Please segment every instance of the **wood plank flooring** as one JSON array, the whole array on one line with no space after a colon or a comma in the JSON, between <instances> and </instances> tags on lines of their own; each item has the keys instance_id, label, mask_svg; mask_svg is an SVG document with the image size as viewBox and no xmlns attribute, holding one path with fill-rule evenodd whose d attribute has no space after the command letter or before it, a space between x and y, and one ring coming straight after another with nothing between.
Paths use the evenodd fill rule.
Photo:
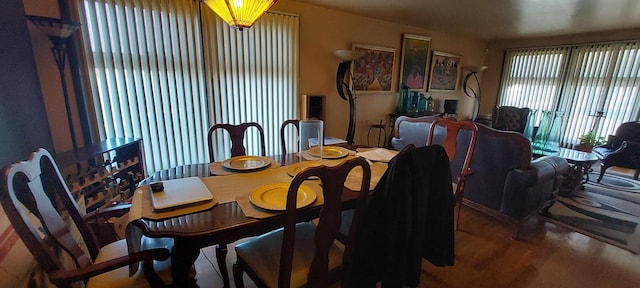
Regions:
<instances>
[{"instance_id":1,"label":"wood plank flooring","mask_svg":"<svg viewBox=\"0 0 640 288\"><path fill-rule=\"evenodd\" d=\"M461 211L460 227L456 232L455 263L454 267L436 267L424 260L420 287L560 287L565 288L578 287L640 287L640 256L619 248L541 220L534 217L525 225L522 235L523 240L515 241L510 239L510 226L464 205ZM201 287L222 287L218 266L209 263L204 256L215 262L214 248L205 248L198 261L198 282ZM235 259L235 254L230 244L227 265L230 272ZM255 287L251 281L245 276L246 287Z\"/></svg>"},{"instance_id":2,"label":"wood plank flooring","mask_svg":"<svg viewBox=\"0 0 640 288\"><path fill-rule=\"evenodd\" d=\"M527 223L522 234L523 240L515 241L510 239L510 227L468 207L463 207L459 229L456 233L455 263L454 267L438 268L423 260L421 286L428 287L640 287L640 256L619 248L541 220L535 217Z\"/></svg>"}]
</instances>

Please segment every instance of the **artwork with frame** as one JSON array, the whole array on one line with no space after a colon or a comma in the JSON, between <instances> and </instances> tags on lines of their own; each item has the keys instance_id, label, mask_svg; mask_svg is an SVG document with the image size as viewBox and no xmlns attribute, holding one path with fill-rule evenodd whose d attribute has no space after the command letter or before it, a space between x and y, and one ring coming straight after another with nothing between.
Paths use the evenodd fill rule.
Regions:
<instances>
[{"instance_id":1,"label":"artwork with frame","mask_svg":"<svg viewBox=\"0 0 640 288\"><path fill-rule=\"evenodd\" d=\"M353 61L352 67L352 87L355 92L392 92L394 62L396 49L366 45L354 44L353 50L363 52L363 56Z\"/></svg>"},{"instance_id":2,"label":"artwork with frame","mask_svg":"<svg viewBox=\"0 0 640 288\"><path fill-rule=\"evenodd\" d=\"M401 90L405 85L409 87L410 90L415 90L426 91L427 87L427 81L429 73L429 61L431 37L408 34L403 34L402 53L399 86Z\"/></svg>"},{"instance_id":3,"label":"artwork with frame","mask_svg":"<svg viewBox=\"0 0 640 288\"><path fill-rule=\"evenodd\" d=\"M461 69L461 56L439 51L433 51L433 55L431 61L431 65L429 85L429 92L455 92L458 88Z\"/></svg>"}]
</instances>

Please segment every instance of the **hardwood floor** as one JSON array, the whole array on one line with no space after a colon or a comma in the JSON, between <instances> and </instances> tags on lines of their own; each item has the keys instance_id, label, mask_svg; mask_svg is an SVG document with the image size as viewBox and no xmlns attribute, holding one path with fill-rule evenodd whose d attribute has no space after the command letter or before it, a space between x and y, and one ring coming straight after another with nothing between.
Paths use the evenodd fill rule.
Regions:
<instances>
[{"instance_id":1,"label":"hardwood floor","mask_svg":"<svg viewBox=\"0 0 640 288\"><path fill-rule=\"evenodd\" d=\"M468 207L463 206L459 229L456 233L455 262L453 267L436 267L423 260L421 282L421 287L640 287L640 256L619 248L541 220L535 217L528 222L524 229L522 236L523 240L515 241L510 239L510 226L500 222Z\"/></svg>"},{"instance_id":2,"label":"hardwood floor","mask_svg":"<svg viewBox=\"0 0 640 288\"><path fill-rule=\"evenodd\" d=\"M640 256L619 248L533 217L524 228L522 236L523 240L515 241L510 239L510 226L464 205L462 209L459 229L456 233L455 262L454 267L436 267L427 261L423 261L420 287L560 287L564 288L579 287L640 287ZM215 255L212 248L205 248L198 261L198 281L201 287L222 287L218 267L205 260L204 255L215 263ZM230 244L227 264L230 272L236 256ZM246 287L255 287L251 281L245 276Z\"/></svg>"}]
</instances>

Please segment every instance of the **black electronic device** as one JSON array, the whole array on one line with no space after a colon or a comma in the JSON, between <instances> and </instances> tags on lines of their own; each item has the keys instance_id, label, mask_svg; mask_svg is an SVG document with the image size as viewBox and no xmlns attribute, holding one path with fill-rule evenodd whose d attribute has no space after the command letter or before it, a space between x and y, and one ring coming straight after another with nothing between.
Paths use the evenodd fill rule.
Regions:
<instances>
[{"instance_id":1,"label":"black electronic device","mask_svg":"<svg viewBox=\"0 0 640 288\"><path fill-rule=\"evenodd\" d=\"M164 186L162 182L154 182L156 183L151 183L150 185L152 192L160 192L164 190Z\"/></svg>"}]
</instances>

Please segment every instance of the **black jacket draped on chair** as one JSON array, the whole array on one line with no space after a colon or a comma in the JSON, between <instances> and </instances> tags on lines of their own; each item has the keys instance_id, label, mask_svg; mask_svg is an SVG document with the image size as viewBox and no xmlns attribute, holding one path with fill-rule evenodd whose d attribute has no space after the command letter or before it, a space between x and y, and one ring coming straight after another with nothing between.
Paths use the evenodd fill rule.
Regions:
<instances>
[{"instance_id":1,"label":"black jacket draped on chair","mask_svg":"<svg viewBox=\"0 0 640 288\"><path fill-rule=\"evenodd\" d=\"M370 202L357 233L353 264L346 272L348 285L354 287L372 286L378 281L382 280L383 287L418 286L421 272L421 258L426 259L436 266L453 265L454 247L454 230L452 182L448 158L443 147L436 145L417 148L410 144L390 162L388 169L374 190Z\"/></svg>"}]
</instances>

